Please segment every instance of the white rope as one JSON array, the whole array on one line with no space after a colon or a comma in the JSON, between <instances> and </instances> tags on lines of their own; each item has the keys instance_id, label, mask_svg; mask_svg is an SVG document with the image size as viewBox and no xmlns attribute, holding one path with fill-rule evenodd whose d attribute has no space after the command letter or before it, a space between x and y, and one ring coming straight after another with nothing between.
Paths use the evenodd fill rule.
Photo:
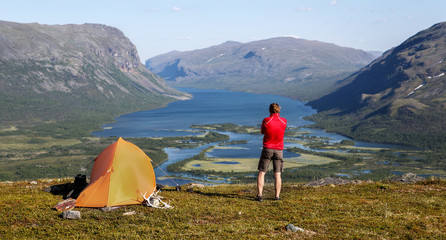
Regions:
<instances>
[{"instance_id":1,"label":"white rope","mask_svg":"<svg viewBox=\"0 0 446 240\"><path fill-rule=\"evenodd\" d=\"M141 192L142 197L146 200L146 205L152 207L162 209L168 209L173 208L173 207L166 203L161 200L162 197L157 195L160 190L156 191L156 186L155 188L151 195L147 198L146 199L145 195L147 192L143 194ZM163 204L162 208L161 206L152 204L150 200L152 199L157 199L159 202Z\"/></svg>"},{"instance_id":2,"label":"white rope","mask_svg":"<svg viewBox=\"0 0 446 240\"><path fill-rule=\"evenodd\" d=\"M151 162L156 165L156 167L157 167L171 180L177 185L177 189L179 186L179 184L172 179L161 167L154 162L153 161L152 159Z\"/></svg>"}]
</instances>

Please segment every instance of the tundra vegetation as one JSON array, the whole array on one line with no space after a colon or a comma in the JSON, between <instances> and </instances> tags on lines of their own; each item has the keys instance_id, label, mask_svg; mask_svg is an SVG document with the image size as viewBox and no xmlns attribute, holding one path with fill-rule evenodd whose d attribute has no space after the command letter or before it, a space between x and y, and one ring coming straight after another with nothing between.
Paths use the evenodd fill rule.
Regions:
<instances>
[{"instance_id":1,"label":"tundra vegetation","mask_svg":"<svg viewBox=\"0 0 446 240\"><path fill-rule=\"evenodd\" d=\"M326 138L313 137L298 129L288 129L286 140L304 145L306 149L293 147L286 149L301 156L286 159L286 168L283 174L284 182L294 182L309 181L326 177L344 177L354 179L360 179L383 180L404 172L411 172L418 175L444 177L446 173L444 163L437 160L442 157L438 152L416 148L400 149L366 148L354 146L352 141L346 140L336 143L332 143ZM41 136L37 134L21 134L20 129L11 128L3 130L0 139L0 181L8 181L29 180L43 178L55 178L75 176L79 173L89 175L95 158L105 147L117 140L117 137L106 137L100 138L88 136L80 137ZM163 149L167 147L182 148L194 148L206 143L215 142L211 146L196 155L168 166L168 170L175 173L189 173L199 177L204 175L214 178L223 178L232 183L249 183L255 181L257 155L247 159L219 158L208 157L206 153L215 148L224 148L246 144L245 140L230 141L229 136L223 133L232 131L259 135L258 127L246 126L241 126L233 124L213 124L209 125L194 126L195 130L204 134L196 136L154 138L125 138L140 147L152 160L155 166L167 160L167 155ZM211 164L223 161L241 163L229 166L224 164Z\"/></svg>"},{"instance_id":2,"label":"tundra vegetation","mask_svg":"<svg viewBox=\"0 0 446 240\"><path fill-rule=\"evenodd\" d=\"M172 187L165 188L158 194L174 208L168 209L158 209L140 205L125 206L108 212L92 208L74 208L81 214L81 219L71 220L60 218L61 213L51 208L63 199L61 195L54 195L44 191L51 186L71 182L72 178L66 179L42 179L32 182L0 183L0 234L3 239L32 239L36 238L55 239L139 239L143 238L158 239L442 239L446 238L446 199L444 195L446 184L444 180L430 179L415 183L398 183L382 181L374 182L365 181L356 184L334 185L311 187L304 184L284 183L281 201L274 201L274 187L269 182L265 187L264 202L254 202L255 184L238 184L211 186L189 186L190 190L177 191ZM305 230L296 232L284 230L289 223Z\"/></svg>"}]
</instances>

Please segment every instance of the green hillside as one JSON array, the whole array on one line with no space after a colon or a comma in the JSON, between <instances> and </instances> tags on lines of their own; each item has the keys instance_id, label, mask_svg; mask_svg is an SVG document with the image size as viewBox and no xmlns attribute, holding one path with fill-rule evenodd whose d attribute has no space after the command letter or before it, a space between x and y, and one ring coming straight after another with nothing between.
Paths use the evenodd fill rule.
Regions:
<instances>
[{"instance_id":1,"label":"green hillside","mask_svg":"<svg viewBox=\"0 0 446 240\"><path fill-rule=\"evenodd\" d=\"M37 131L43 134L73 136L86 135L106 121L112 121L115 116L135 111L157 108L177 99L189 97L167 86L162 78L147 70L141 63L134 45L118 29L98 24L70 25L56 25L24 24L0 21L0 100L0 134L12 134L1 130L15 127L22 131Z\"/></svg>"},{"instance_id":2,"label":"green hillside","mask_svg":"<svg viewBox=\"0 0 446 240\"><path fill-rule=\"evenodd\" d=\"M335 131L359 140L378 142L403 144L439 150L443 151L446 147L446 128L444 122L446 118L446 74L446 23L442 22L418 33L398 46L386 52L379 58L344 81L351 82L338 90L321 98L307 103L312 107L318 109L319 113L308 118L316 122L315 126L331 131Z\"/></svg>"}]
</instances>

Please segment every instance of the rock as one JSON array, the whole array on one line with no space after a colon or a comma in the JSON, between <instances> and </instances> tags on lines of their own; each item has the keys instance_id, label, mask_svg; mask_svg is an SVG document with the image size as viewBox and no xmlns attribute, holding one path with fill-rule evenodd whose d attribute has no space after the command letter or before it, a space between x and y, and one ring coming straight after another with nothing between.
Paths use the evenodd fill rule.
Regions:
<instances>
[{"instance_id":1,"label":"rock","mask_svg":"<svg viewBox=\"0 0 446 240\"><path fill-rule=\"evenodd\" d=\"M103 212L108 212L119 208L119 206L114 206L116 207L103 207L99 209Z\"/></svg>"},{"instance_id":2,"label":"rock","mask_svg":"<svg viewBox=\"0 0 446 240\"><path fill-rule=\"evenodd\" d=\"M194 183L190 183L186 185L183 186L186 188L186 191L190 190L188 189L200 188L204 188L205 186L204 184Z\"/></svg>"},{"instance_id":3,"label":"rock","mask_svg":"<svg viewBox=\"0 0 446 240\"><path fill-rule=\"evenodd\" d=\"M30 184L34 185L38 184L37 181L31 181Z\"/></svg>"},{"instance_id":4,"label":"rock","mask_svg":"<svg viewBox=\"0 0 446 240\"><path fill-rule=\"evenodd\" d=\"M304 232L305 230L299 227L293 225L293 224L289 224L286 226L286 230L294 232L301 231L299 232Z\"/></svg>"},{"instance_id":5,"label":"rock","mask_svg":"<svg viewBox=\"0 0 446 240\"><path fill-rule=\"evenodd\" d=\"M389 181L395 182L408 183L416 183L416 182L424 180L424 178L416 175L417 174L410 173L406 173L404 174L390 179Z\"/></svg>"},{"instance_id":6,"label":"rock","mask_svg":"<svg viewBox=\"0 0 446 240\"><path fill-rule=\"evenodd\" d=\"M67 219L80 219L81 217L81 215L79 211L66 211L62 213L62 218Z\"/></svg>"},{"instance_id":7,"label":"rock","mask_svg":"<svg viewBox=\"0 0 446 240\"><path fill-rule=\"evenodd\" d=\"M341 178L334 178L329 177L325 178L310 182L304 185L307 186L323 186L327 185L331 186L347 184L356 183L361 183L361 181L357 180L348 180Z\"/></svg>"},{"instance_id":8,"label":"rock","mask_svg":"<svg viewBox=\"0 0 446 240\"><path fill-rule=\"evenodd\" d=\"M192 183L189 185L192 189L194 187L203 188L206 186L203 184L196 183Z\"/></svg>"},{"instance_id":9,"label":"rock","mask_svg":"<svg viewBox=\"0 0 446 240\"><path fill-rule=\"evenodd\" d=\"M124 216L128 216L136 214L136 211L129 211L131 212L127 212L123 213Z\"/></svg>"},{"instance_id":10,"label":"rock","mask_svg":"<svg viewBox=\"0 0 446 240\"><path fill-rule=\"evenodd\" d=\"M183 186L186 187L186 191L192 193L193 193L195 188L203 188L206 186L203 184L194 183L190 183L186 185Z\"/></svg>"}]
</instances>

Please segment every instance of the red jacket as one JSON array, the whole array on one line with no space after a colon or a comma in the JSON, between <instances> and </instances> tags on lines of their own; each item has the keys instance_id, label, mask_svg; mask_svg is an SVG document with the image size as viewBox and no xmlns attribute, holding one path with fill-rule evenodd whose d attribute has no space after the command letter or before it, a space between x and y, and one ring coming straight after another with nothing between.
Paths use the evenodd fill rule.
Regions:
<instances>
[{"instance_id":1,"label":"red jacket","mask_svg":"<svg viewBox=\"0 0 446 240\"><path fill-rule=\"evenodd\" d=\"M286 129L287 121L285 118L280 117L279 113L274 113L268 117L263 119L261 129L261 133L264 134L263 143L263 148L278 150L283 150L284 146L283 142L285 129Z\"/></svg>"}]
</instances>

